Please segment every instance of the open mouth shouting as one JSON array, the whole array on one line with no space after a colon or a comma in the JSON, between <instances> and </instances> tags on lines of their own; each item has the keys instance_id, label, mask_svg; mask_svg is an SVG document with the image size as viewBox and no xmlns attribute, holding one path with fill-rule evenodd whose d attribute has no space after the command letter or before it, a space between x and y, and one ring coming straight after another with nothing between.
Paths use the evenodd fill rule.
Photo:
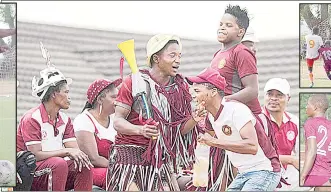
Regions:
<instances>
[{"instance_id":1,"label":"open mouth shouting","mask_svg":"<svg viewBox=\"0 0 331 192\"><path fill-rule=\"evenodd\" d=\"M179 68L179 66L172 66L172 68L173 68L175 72L177 72Z\"/></svg>"}]
</instances>

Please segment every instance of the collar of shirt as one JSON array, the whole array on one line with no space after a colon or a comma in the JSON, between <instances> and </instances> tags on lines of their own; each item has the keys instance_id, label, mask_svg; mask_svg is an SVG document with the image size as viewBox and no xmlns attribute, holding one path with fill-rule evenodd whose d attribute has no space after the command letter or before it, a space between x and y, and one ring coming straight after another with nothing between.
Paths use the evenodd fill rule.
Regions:
<instances>
[{"instance_id":1,"label":"collar of shirt","mask_svg":"<svg viewBox=\"0 0 331 192\"><path fill-rule=\"evenodd\" d=\"M274 118L269 112L266 107L263 107L262 109L268 118L272 121L276 123L276 120ZM291 117L285 112L287 111L284 111L282 121L283 124L285 124L290 121L291 121Z\"/></svg>"},{"instance_id":2,"label":"collar of shirt","mask_svg":"<svg viewBox=\"0 0 331 192\"><path fill-rule=\"evenodd\" d=\"M215 117L214 121L216 121L220 115L223 109L224 105L224 104L226 101L224 98L223 96L220 107Z\"/></svg>"},{"instance_id":3,"label":"collar of shirt","mask_svg":"<svg viewBox=\"0 0 331 192\"><path fill-rule=\"evenodd\" d=\"M43 123L47 123L46 122L54 126L56 127L54 128L57 128L63 125L64 123L64 122L59 112L58 112L57 116L56 123L50 120L49 116L43 103L41 103L39 107L41 115L42 121Z\"/></svg>"}]
</instances>

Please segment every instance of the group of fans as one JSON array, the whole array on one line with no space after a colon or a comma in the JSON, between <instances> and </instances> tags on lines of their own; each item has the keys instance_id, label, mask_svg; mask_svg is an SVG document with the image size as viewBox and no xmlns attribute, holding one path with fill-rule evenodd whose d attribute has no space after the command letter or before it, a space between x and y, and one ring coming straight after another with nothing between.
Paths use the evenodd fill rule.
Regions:
<instances>
[{"instance_id":1,"label":"group of fans","mask_svg":"<svg viewBox=\"0 0 331 192\"><path fill-rule=\"evenodd\" d=\"M263 108L258 101L258 73L255 54L255 44L258 40L248 31L249 21L246 10L236 6L229 5L220 21L217 37L223 48L216 52L209 65L195 77L185 77L178 73L180 64L182 46L179 36L159 34L152 37L147 44L147 64L150 70L139 70L138 75L130 75L124 79L112 81L105 79L95 80L89 87L86 93L87 102L82 112L73 121L60 109L68 109L70 105L69 87L73 80L66 77L54 66L48 62L48 67L40 72L40 78L34 78L32 84L32 94L41 100L41 104L25 113L20 120L17 132L17 151L32 151L37 161L31 190L51 190L62 191L71 189L89 191L96 185L100 190L117 191L151 191L208 190L249 191L302 190L299 186L299 150L298 118L285 111L290 98L290 86L286 79L278 78L270 79L264 87L265 98ZM210 146L210 157L207 186L194 186L190 172L196 160L195 151L198 142ZM136 85L145 88L145 97L136 94ZM192 106L192 102L198 103Z\"/></svg>"},{"instance_id":2,"label":"group of fans","mask_svg":"<svg viewBox=\"0 0 331 192\"><path fill-rule=\"evenodd\" d=\"M312 34L309 34L305 36L305 43L303 48L304 52L303 53L306 59L309 75L310 87L311 89L314 85L314 80L313 69L314 61L318 60L321 56L322 57L324 64L324 68L327 76L331 81L331 40L326 40L324 44L321 36L319 36L319 28L315 26L312 30Z\"/></svg>"}]
</instances>

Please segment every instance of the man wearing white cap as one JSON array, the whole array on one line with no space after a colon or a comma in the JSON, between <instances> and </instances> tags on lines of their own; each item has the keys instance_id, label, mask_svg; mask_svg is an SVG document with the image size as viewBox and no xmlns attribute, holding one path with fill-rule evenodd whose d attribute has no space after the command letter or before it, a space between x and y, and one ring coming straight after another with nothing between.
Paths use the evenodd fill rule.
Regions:
<instances>
[{"instance_id":1,"label":"man wearing white cap","mask_svg":"<svg viewBox=\"0 0 331 192\"><path fill-rule=\"evenodd\" d=\"M274 131L278 149L277 150L281 162L282 168L282 177L291 185L282 184L282 187L276 190L286 190L284 191L293 190L306 190L306 188L300 188L299 185L299 130L298 132L299 124L299 119L294 115L286 111L286 107L290 99L290 85L286 79L278 78L269 79L264 88L264 105L263 110L264 114L268 117L272 125L273 131Z\"/></svg>"},{"instance_id":2,"label":"man wearing white cap","mask_svg":"<svg viewBox=\"0 0 331 192\"><path fill-rule=\"evenodd\" d=\"M110 156L114 161L109 164L107 186L107 190L112 191L138 190L147 191L155 191L164 190L168 191L179 190L175 175L177 173L180 166L188 167L193 165L194 155L194 149L197 143L197 122L201 120L206 113L201 110L196 114L192 114L190 103L192 99L189 93L189 87L182 76L178 74L180 63L182 46L180 40L177 36L173 35L158 34L152 37L147 44L147 65L152 69L148 70L139 70L140 74L137 81L143 82L142 85L146 87L146 98L151 114L152 118L147 117L149 112L144 106L144 103L141 98L134 94L133 78L133 74L124 79L115 102L115 110L114 127L118 133L115 139L115 144L111 152Z\"/></svg>"},{"instance_id":3,"label":"man wearing white cap","mask_svg":"<svg viewBox=\"0 0 331 192\"><path fill-rule=\"evenodd\" d=\"M259 41L255 35L255 34L252 28L249 27L247 30L247 31L241 42L242 42L243 46L244 45L251 50L254 54L255 55L256 55L257 49L255 45L255 43L258 43Z\"/></svg>"}]
</instances>

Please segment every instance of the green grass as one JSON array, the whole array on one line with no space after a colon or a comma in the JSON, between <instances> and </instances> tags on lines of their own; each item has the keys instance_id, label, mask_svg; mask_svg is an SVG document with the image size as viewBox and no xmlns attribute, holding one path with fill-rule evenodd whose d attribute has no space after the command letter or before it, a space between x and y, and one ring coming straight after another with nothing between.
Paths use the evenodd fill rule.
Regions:
<instances>
[{"instance_id":1,"label":"green grass","mask_svg":"<svg viewBox=\"0 0 331 192\"><path fill-rule=\"evenodd\" d=\"M13 163L16 167L16 123L15 121L16 111L15 97L13 96L8 97L4 96L0 96L0 151L1 151L0 155L0 159L3 160L8 160ZM13 183L9 186L13 186L16 184L14 183ZM16 181L15 177L13 180Z\"/></svg>"},{"instance_id":2,"label":"green grass","mask_svg":"<svg viewBox=\"0 0 331 192\"><path fill-rule=\"evenodd\" d=\"M314 82L314 87L330 87L331 89L331 82L326 75L323 65L323 63L322 59L320 59L316 61L315 60L313 68ZM310 83L308 73L308 68L305 60L303 60L301 61L300 76L300 83L301 87L308 87L309 89Z\"/></svg>"}]
</instances>

